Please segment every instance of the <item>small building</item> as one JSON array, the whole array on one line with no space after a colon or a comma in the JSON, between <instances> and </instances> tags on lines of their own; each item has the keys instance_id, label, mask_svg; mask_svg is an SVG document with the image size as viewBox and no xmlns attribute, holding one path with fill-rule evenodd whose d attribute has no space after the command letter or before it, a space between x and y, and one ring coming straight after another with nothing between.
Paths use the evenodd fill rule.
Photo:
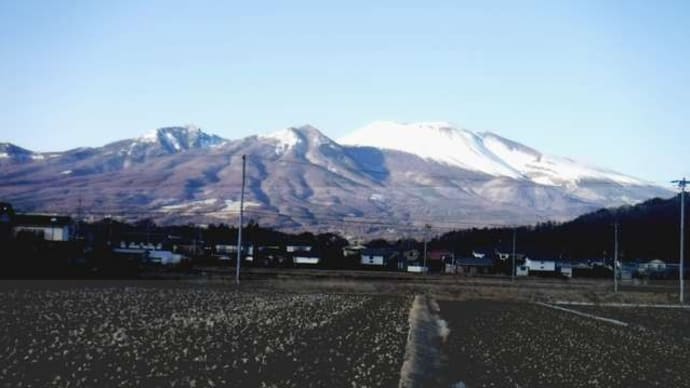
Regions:
<instances>
[{"instance_id":1,"label":"small building","mask_svg":"<svg viewBox=\"0 0 690 388\"><path fill-rule=\"evenodd\" d=\"M658 259L654 259L642 264L641 263L641 267L645 269L647 271L662 271L666 269L666 263L663 261Z\"/></svg>"},{"instance_id":2,"label":"small building","mask_svg":"<svg viewBox=\"0 0 690 388\"><path fill-rule=\"evenodd\" d=\"M433 261L448 262L452 262L452 261L454 257L453 253L448 250L444 249L433 249L435 250L430 250L427 255L428 256L428 260Z\"/></svg>"},{"instance_id":3,"label":"small building","mask_svg":"<svg viewBox=\"0 0 690 388\"><path fill-rule=\"evenodd\" d=\"M152 250L147 252L147 257L150 262L154 263L158 263L164 265L172 265L180 263L184 259L183 255L174 253L170 251L164 250Z\"/></svg>"},{"instance_id":4,"label":"small building","mask_svg":"<svg viewBox=\"0 0 690 388\"><path fill-rule=\"evenodd\" d=\"M552 260L536 260L525 258L524 265L528 268L530 272L543 272L541 273L550 272L556 272L556 261Z\"/></svg>"},{"instance_id":5,"label":"small building","mask_svg":"<svg viewBox=\"0 0 690 388\"><path fill-rule=\"evenodd\" d=\"M408 265L407 268L407 272L416 273L424 273L428 272L428 268L423 266L424 265L420 265L414 264L416 265Z\"/></svg>"},{"instance_id":6,"label":"small building","mask_svg":"<svg viewBox=\"0 0 690 388\"><path fill-rule=\"evenodd\" d=\"M558 271L563 278L565 278L569 279L573 277L573 269L571 264L569 263L559 263L558 267Z\"/></svg>"},{"instance_id":7,"label":"small building","mask_svg":"<svg viewBox=\"0 0 690 388\"><path fill-rule=\"evenodd\" d=\"M214 247L217 254L224 254L226 255L237 254L237 245L232 245L218 244ZM243 251L244 255L252 256L254 253L254 249L253 245L247 245L243 244Z\"/></svg>"},{"instance_id":8,"label":"small building","mask_svg":"<svg viewBox=\"0 0 690 388\"><path fill-rule=\"evenodd\" d=\"M516 271L515 276L518 277L525 277L529 276L529 267L523 264L516 267Z\"/></svg>"},{"instance_id":9,"label":"small building","mask_svg":"<svg viewBox=\"0 0 690 388\"><path fill-rule=\"evenodd\" d=\"M320 257L315 256L311 255L297 255L293 256L293 263L296 265L316 265L320 263L321 261Z\"/></svg>"},{"instance_id":10,"label":"small building","mask_svg":"<svg viewBox=\"0 0 690 388\"><path fill-rule=\"evenodd\" d=\"M286 248L286 252L290 253L305 252L311 252L312 250L312 246L306 245L287 245Z\"/></svg>"},{"instance_id":11,"label":"small building","mask_svg":"<svg viewBox=\"0 0 690 388\"><path fill-rule=\"evenodd\" d=\"M421 255L419 250L412 248L414 249L409 249L403 250L402 255L403 259L405 263L409 263L418 262L420 259Z\"/></svg>"},{"instance_id":12,"label":"small building","mask_svg":"<svg viewBox=\"0 0 690 388\"><path fill-rule=\"evenodd\" d=\"M349 245L342 248L343 256L345 257L360 256L362 251L366 249L366 247L362 245L357 244L355 245Z\"/></svg>"},{"instance_id":13,"label":"small building","mask_svg":"<svg viewBox=\"0 0 690 388\"><path fill-rule=\"evenodd\" d=\"M52 215L30 214L18 214L14 216L12 224L13 236L24 233L30 233L48 241L68 241L71 239L72 221L71 217Z\"/></svg>"},{"instance_id":14,"label":"small building","mask_svg":"<svg viewBox=\"0 0 690 388\"><path fill-rule=\"evenodd\" d=\"M495 264L494 260L488 257L461 257L459 258L455 258L454 262L456 271L456 273L473 275L478 274L486 274L491 273L493 269Z\"/></svg>"},{"instance_id":15,"label":"small building","mask_svg":"<svg viewBox=\"0 0 690 388\"><path fill-rule=\"evenodd\" d=\"M394 250L385 248L366 248L361 253L360 260L360 264L367 266L378 266L382 267L387 266L396 255L396 253Z\"/></svg>"}]
</instances>

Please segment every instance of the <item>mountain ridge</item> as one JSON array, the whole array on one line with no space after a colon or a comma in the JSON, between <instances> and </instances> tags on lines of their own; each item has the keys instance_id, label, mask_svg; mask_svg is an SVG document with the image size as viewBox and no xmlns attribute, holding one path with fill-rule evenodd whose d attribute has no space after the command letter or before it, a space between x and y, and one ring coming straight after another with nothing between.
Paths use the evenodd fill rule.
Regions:
<instances>
[{"instance_id":1,"label":"mountain ridge","mask_svg":"<svg viewBox=\"0 0 690 388\"><path fill-rule=\"evenodd\" d=\"M462 132L443 123L437 133L450 139L491 139L486 146L473 149L513 156L511 149L520 152L506 174L453 164L422 152L413 153L363 144L341 144L310 125L291 127L276 132L230 140L206 133L195 127L165 127L133 139L126 139L95 148L79 148L59 153L36 153L41 159L0 159L0 179L6 183L0 187L0 198L28 211L51 209L75 213L79 198L88 214L121 214L123 218L150 217L164 223L184 221L207 223L233 220L237 216L241 171L241 155L248 155L246 208L249 216L276 227L316 230L346 229L356 234L390 230L395 233L418 228L420 223L475 225L533 223L542 220L565 220L598 208L636 202L658 196L671 195L667 190L636 180L620 183L624 174L593 172L576 163L548 157L529 147L494 134ZM559 180L558 173L539 168L566 166L571 176ZM378 220L368 227L362 220Z\"/></svg>"}]
</instances>

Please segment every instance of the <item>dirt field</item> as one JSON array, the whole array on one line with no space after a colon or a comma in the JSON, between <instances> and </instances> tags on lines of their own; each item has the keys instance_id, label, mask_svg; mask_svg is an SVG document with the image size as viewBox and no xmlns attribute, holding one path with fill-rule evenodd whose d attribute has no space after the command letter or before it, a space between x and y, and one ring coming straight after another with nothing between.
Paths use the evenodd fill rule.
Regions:
<instances>
[{"instance_id":1,"label":"dirt field","mask_svg":"<svg viewBox=\"0 0 690 388\"><path fill-rule=\"evenodd\" d=\"M641 330L652 332L656 335L667 337L683 342L690 346L690 309L663 308L645 307L607 307L585 306L567 306L569 308L588 313L623 321Z\"/></svg>"},{"instance_id":2,"label":"dirt field","mask_svg":"<svg viewBox=\"0 0 690 388\"><path fill-rule=\"evenodd\" d=\"M684 386L690 379L690 335L686 327L690 310L678 309L617 308L596 306L563 306L580 312L621 321L619 325L539 305L560 300L634 302L664 301L668 294L643 291L612 295L606 282L542 280L512 283L499 279L471 279L416 277L397 279L375 274L370 277L310 275L309 270L268 279L260 275L244 281L238 290L229 279L197 277L174 281L7 281L0 284L0 386L218 386L335 387L368 386L397 387L401 381L414 382L405 386L499 386L525 387L582 386Z\"/></svg>"},{"instance_id":3,"label":"dirt field","mask_svg":"<svg viewBox=\"0 0 690 388\"><path fill-rule=\"evenodd\" d=\"M464 301L460 302L440 302L441 317L447 321L450 333L443 348L445 366L442 373L447 386L461 381L469 387L498 386L543 387L566 386L590 386L613 387L650 386L674 387L687 386L690 376L690 343L634 326L621 326L571 314L531 303ZM688 319L674 313L661 320L682 326Z\"/></svg>"},{"instance_id":4,"label":"dirt field","mask_svg":"<svg viewBox=\"0 0 690 388\"><path fill-rule=\"evenodd\" d=\"M227 288L191 287L75 287L10 290L0 292L0 302L3 307L0 317L0 380L4 386L46 386L257 386L299 387L310 386L397 386L408 331L407 322L410 300L406 298L331 295L325 294L296 295L237 292Z\"/></svg>"}]
</instances>

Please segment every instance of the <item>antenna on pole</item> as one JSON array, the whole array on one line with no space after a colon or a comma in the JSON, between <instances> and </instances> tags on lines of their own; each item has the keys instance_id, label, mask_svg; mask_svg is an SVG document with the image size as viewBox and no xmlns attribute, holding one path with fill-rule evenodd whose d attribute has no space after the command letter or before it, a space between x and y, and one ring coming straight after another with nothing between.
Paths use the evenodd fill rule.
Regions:
<instances>
[{"instance_id":1,"label":"antenna on pole","mask_svg":"<svg viewBox=\"0 0 690 388\"><path fill-rule=\"evenodd\" d=\"M681 190L680 198L681 202L680 227L680 250L679 271L680 289L679 296L680 304L684 304L684 230L685 196L685 188L688 183L685 177L680 180L675 180L671 182L678 185Z\"/></svg>"},{"instance_id":2,"label":"antenna on pole","mask_svg":"<svg viewBox=\"0 0 690 388\"><path fill-rule=\"evenodd\" d=\"M246 159L246 155L242 154L242 183L241 187L240 208L238 228L237 258L236 265L236 283L239 287L240 282L239 275L240 277L240 272L242 245L242 237L243 215L244 189L245 191L245 175Z\"/></svg>"}]
</instances>

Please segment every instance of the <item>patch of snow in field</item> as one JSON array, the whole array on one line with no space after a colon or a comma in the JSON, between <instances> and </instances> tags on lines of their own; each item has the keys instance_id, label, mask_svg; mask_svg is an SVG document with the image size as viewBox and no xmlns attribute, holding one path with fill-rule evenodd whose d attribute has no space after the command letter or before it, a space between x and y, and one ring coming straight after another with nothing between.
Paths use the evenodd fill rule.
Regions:
<instances>
[{"instance_id":1,"label":"patch of snow in field","mask_svg":"<svg viewBox=\"0 0 690 388\"><path fill-rule=\"evenodd\" d=\"M9 158L9 154L7 153L0 153L0 158Z\"/></svg>"},{"instance_id":2,"label":"patch of snow in field","mask_svg":"<svg viewBox=\"0 0 690 388\"><path fill-rule=\"evenodd\" d=\"M31 157L31 159L36 160L43 160L45 159L44 155L40 154L32 154Z\"/></svg>"},{"instance_id":3,"label":"patch of snow in field","mask_svg":"<svg viewBox=\"0 0 690 388\"><path fill-rule=\"evenodd\" d=\"M65 171L61 171L60 174L65 175L67 175L72 174L72 170L63 170Z\"/></svg>"}]
</instances>

